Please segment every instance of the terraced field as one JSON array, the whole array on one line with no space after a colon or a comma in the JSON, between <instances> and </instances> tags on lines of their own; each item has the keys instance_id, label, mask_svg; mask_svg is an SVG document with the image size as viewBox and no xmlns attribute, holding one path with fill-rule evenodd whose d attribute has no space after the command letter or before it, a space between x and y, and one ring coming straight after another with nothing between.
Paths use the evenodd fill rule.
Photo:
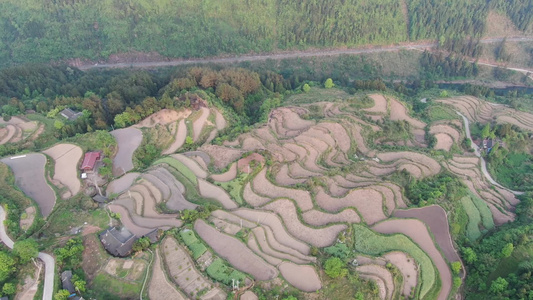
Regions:
<instances>
[{"instance_id":1,"label":"terraced field","mask_svg":"<svg viewBox=\"0 0 533 300\"><path fill-rule=\"evenodd\" d=\"M9 143L16 143L22 141L29 140L33 140L37 138L44 130L44 125L36 121L31 121L22 116L17 117L11 117L9 121L5 121L2 119L0 119L0 146Z\"/></svg>"},{"instance_id":2,"label":"terraced field","mask_svg":"<svg viewBox=\"0 0 533 300\"><path fill-rule=\"evenodd\" d=\"M359 265L355 270L361 277L376 282L381 299L396 299L401 296L427 299L446 299L452 289L452 277L448 263L461 261L452 243L446 211L436 205L417 209L407 209L409 201L395 177L399 173L421 179L449 171L459 177L471 193L462 203L469 217L469 236L475 239L482 231L514 219L513 211L518 201L512 193L487 183L479 168L479 159L467 152L458 155L456 150L463 137L462 124L453 120L442 120L428 124L414 118L405 104L388 96L373 94L374 105L359 110L358 97L342 102L320 102L277 108L270 113L267 123L220 145L212 145L207 142L228 124L219 110L205 107L178 117L171 112L167 125L175 135L163 157L141 174L127 175L109 184L108 193L120 194L108 207L112 211L120 213L123 224L139 236L157 228L164 229L183 226L182 211L210 203L219 207L204 220L199 219L186 227L194 230L204 246L189 246L199 270L205 270L218 255L235 269L258 281L269 281L277 278L305 292L313 292L322 288L325 279L312 249L332 246L347 236L353 241L352 258L357 258ZM399 151L384 150L373 138L386 120L408 122L413 138ZM502 108L484 105L471 100L479 105L479 111L461 102L463 112L473 118L491 118L494 111ZM437 149L454 151L453 156L425 149L425 128L437 138ZM177 154L187 135L203 146L194 151ZM460 102L449 98L440 102L454 105ZM181 283L175 282L188 296L194 295L184 290ZM143 127L158 122L151 118ZM175 293L162 285L167 293Z\"/></svg>"}]
</instances>

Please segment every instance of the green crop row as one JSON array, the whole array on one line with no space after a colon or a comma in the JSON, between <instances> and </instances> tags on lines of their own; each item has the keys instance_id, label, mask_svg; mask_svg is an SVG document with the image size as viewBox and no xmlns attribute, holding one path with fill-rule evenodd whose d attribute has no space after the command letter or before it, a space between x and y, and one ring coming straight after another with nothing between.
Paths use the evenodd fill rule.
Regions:
<instances>
[{"instance_id":1,"label":"green crop row","mask_svg":"<svg viewBox=\"0 0 533 300\"><path fill-rule=\"evenodd\" d=\"M472 241L476 240L481 236L481 232L479 228L479 224L481 223L481 217L479 212L477 208L474 204L469 196L464 196L466 197L461 198L461 203L465 210L468 216L468 222L466 228L466 237Z\"/></svg>"}]
</instances>

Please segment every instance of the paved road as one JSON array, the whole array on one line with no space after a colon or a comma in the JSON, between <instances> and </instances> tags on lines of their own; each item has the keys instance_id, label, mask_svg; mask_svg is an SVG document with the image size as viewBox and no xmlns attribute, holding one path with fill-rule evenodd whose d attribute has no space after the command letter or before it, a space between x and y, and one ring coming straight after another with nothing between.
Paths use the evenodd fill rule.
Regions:
<instances>
[{"instance_id":1,"label":"paved road","mask_svg":"<svg viewBox=\"0 0 533 300\"><path fill-rule=\"evenodd\" d=\"M474 150L475 151L475 155L480 158L481 162L481 168L482 172L488 181L492 184L508 191L516 195L520 195L524 194L524 192L514 191L502 186L493 179L487 169L486 165L486 161L480 153L479 148L473 141L471 137L469 125L469 121L464 115L459 112L455 112L462 117L464 121L466 134L467 138L471 140L471 146Z\"/></svg>"},{"instance_id":2,"label":"paved road","mask_svg":"<svg viewBox=\"0 0 533 300\"><path fill-rule=\"evenodd\" d=\"M53 257L45 253L41 252L38 254L38 258L44 262L45 268L44 288L43 293L43 300L52 300L53 293L54 287L55 265L55 261ZM5 230L4 223L6 216L5 211L0 204L0 239L8 248L12 249L14 244L13 240L8 236Z\"/></svg>"},{"instance_id":3,"label":"paved road","mask_svg":"<svg viewBox=\"0 0 533 300\"><path fill-rule=\"evenodd\" d=\"M281 59L309 57L332 56L336 56L346 54L357 54L387 52L392 52L404 49L406 50L413 49L413 50L431 48L436 47L435 43L412 44L406 43L406 44L391 46L378 46L370 48L333 49L327 50L315 50L297 51L276 53L227 57L202 58L185 60L185 59L166 61L140 62L105 64L95 64L78 66L80 70L111 68L124 68L135 67L139 68L150 67L160 67L185 65L207 63L235 63L247 61L261 61L269 59L279 60ZM506 42L528 42L533 41L533 37L509 37ZM501 42L503 38L488 38L481 40L481 43L488 44Z\"/></svg>"}]
</instances>

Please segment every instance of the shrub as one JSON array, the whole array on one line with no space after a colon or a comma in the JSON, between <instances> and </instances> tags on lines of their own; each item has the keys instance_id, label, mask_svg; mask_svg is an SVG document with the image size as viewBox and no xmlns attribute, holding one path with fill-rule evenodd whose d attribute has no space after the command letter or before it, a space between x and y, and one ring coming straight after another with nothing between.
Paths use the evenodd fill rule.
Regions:
<instances>
[{"instance_id":1,"label":"shrub","mask_svg":"<svg viewBox=\"0 0 533 300\"><path fill-rule=\"evenodd\" d=\"M330 89L328 88L332 88L336 85L333 82L331 78L329 78L325 81L324 86L325 88Z\"/></svg>"},{"instance_id":2,"label":"shrub","mask_svg":"<svg viewBox=\"0 0 533 300\"><path fill-rule=\"evenodd\" d=\"M339 258L337 257L333 257L328 259L325 263L325 273L332 278L336 278L343 277L347 275L348 271L345 267L345 263Z\"/></svg>"}]
</instances>

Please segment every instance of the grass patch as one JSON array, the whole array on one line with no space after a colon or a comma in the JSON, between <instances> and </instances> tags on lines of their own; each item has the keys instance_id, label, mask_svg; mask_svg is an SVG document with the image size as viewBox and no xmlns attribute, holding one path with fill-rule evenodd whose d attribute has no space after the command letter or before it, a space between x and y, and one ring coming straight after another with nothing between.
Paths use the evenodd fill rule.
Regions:
<instances>
[{"instance_id":1,"label":"grass patch","mask_svg":"<svg viewBox=\"0 0 533 300\"><path fill-rule=\"evenodd\" d=\"M310 91L306 93L301 93L293 95L289 97L285 100L285 104L288 105L319 102L326 101L345 100L351 98L352 96L343 90L335 88L329 89L322 88L316 87L312 87Z\"/></svg>"},{"instance_id":2,"label":"grass patch","mask_svg":"<svg viewBox=\"0 0 533 300\"><path fill-rule=\"evenodd\" d=\"M207 249L205 245L199 240L198 239L195 234L192 230L188 230L186 231L182 231L181 230L180 235L186 245L191 251L195 260L197 259L207 251Z\"/></svg>"},{"instance_id":3,"label":"grass patch","mask_svg":"<svg viewBox=\"0 0 533 300\"><path fill-rule=\"evenodd\" d=\"M461 203L465 210L468 216L468 222L466 228L466 237L472 241L476 240L481 236L481 232L479 228L479 224L481 223L481 217L479 212L477 208L469 196L464 196L466 197L461 198Z\"/></svg>"},{"instance_id":4,"label":"grass patch","mask_svg":"<svg viewBox=\"0 0 533 300\"><path fill-rule=\"evenodd\" d=\"M489 275L488 280L489 283L499 277L505 278L510 274L516 272L518 268L519 263L523 261L530 260L533 255L533 248L530 244L527 244L516 247L510 257L502 259L499 264L497 268Z\"/></svg>"},{"instance_id":5,"label":"grass patch","mask_svg":"<svg viewBox=\"0 0 533 300\"><path fill-rule=\"evenodd\" d=\"M453 120L458 118L458 116L451 108L439 105L435 105L428 108L427 114L431 122L435 121L444 120Z\"/></svg>"},{"instance_id":6,"label":"grass patch","mask_svg":"<svg viewBox=\"0 0 533 300\"><path fill-rule=\"evenodd\" d=\"M217 182L217 185L221 186L223 189L227 191L233 200L242 205L244 202L242 195L243 186L243 182L247 175L245 174L240 174L242 175L230 181L226 182Z\"/></svg>"},{"instance_id":7,"label":"grass patch","mask_svg":"<svg viewBox=\"0 0 533 300\"><path fill-rule=\"evenodd\" d=\"M228 266L226 262L219 257L212 262L206 270L208 275L212 278L227 285L231 284L233 280L238 281L244 284L245 278L246 280L246 275L243 273Z\"/></svg>"},{"instance_id":8,"label":"grass patch","mask_svg":"<svg viewBox=\"0 0 533 300\"><path fill-rule=\"evenodd\" d=\"M91 285L90 289L95 292L96 298L101 299L115 299L115 297L118 299L132 299L137 298L140 292L141 288L141 283L125 281L117 279L105 273L99 273L94 279Z\"/></svg>"},{"instance_id":9,"label":"grass patch","mask_svg":"<svg viewBox=\"0 0 533 300\"><path fill-rule=\"evenodd\" d=\"M86 196L82 193L66 201L60 200L56 203L56 208L48 218L48 226L44 229L44 233L49 236L52 236L56 233L64 233L75 227L84 226L84 222L102 228L106 228L109 222L109 218L106 212L102 209L96 209L92 210L86 209L81 209L93 204L93 200L89 197Z\"/></svg>"},{"instance_id":10,"label":"grass patch","mask_svg":"<svg viewBox=\"0 0 533 300\"><path fill-rule=\"evenodd\" d=\"M381 235L374 232L365 226L354 224L354 248L358 251L362 253L375 256L379 256L390 251L400 251L405 252L416 259L420 266L421 281L419 298L434 298L429 295L437 294L440 288L440 280L436 275L437 273L430 258L417 245L404 235L399 234L389 235Z\"/></svg>"},{"instance_id":11,"label":"grass patch","mask_svg":"<svg viewBox=\"0 0 533 300\"><path fill-rule=\"evenodd\" d=\"M471 194L470 197L480 214L483 226L488 230L489 230L495 227L494 222L492 214L487 204L481 199Z\"/></svg>"},{"instance_id":12,"label":"grass patch","mask_svg":"<svg viewBox=\"0 0 533 300\"><path fill-rule=\"evenodd\" d=\"M166 157L158 160L154 162L154 165L157 164L165 163L169 165L178 171L182 174L192 183L196 184L197 182L197 178L195 174L186 166L181 162L178 160L171 157Z\"/></svg>"}]
</instances>

